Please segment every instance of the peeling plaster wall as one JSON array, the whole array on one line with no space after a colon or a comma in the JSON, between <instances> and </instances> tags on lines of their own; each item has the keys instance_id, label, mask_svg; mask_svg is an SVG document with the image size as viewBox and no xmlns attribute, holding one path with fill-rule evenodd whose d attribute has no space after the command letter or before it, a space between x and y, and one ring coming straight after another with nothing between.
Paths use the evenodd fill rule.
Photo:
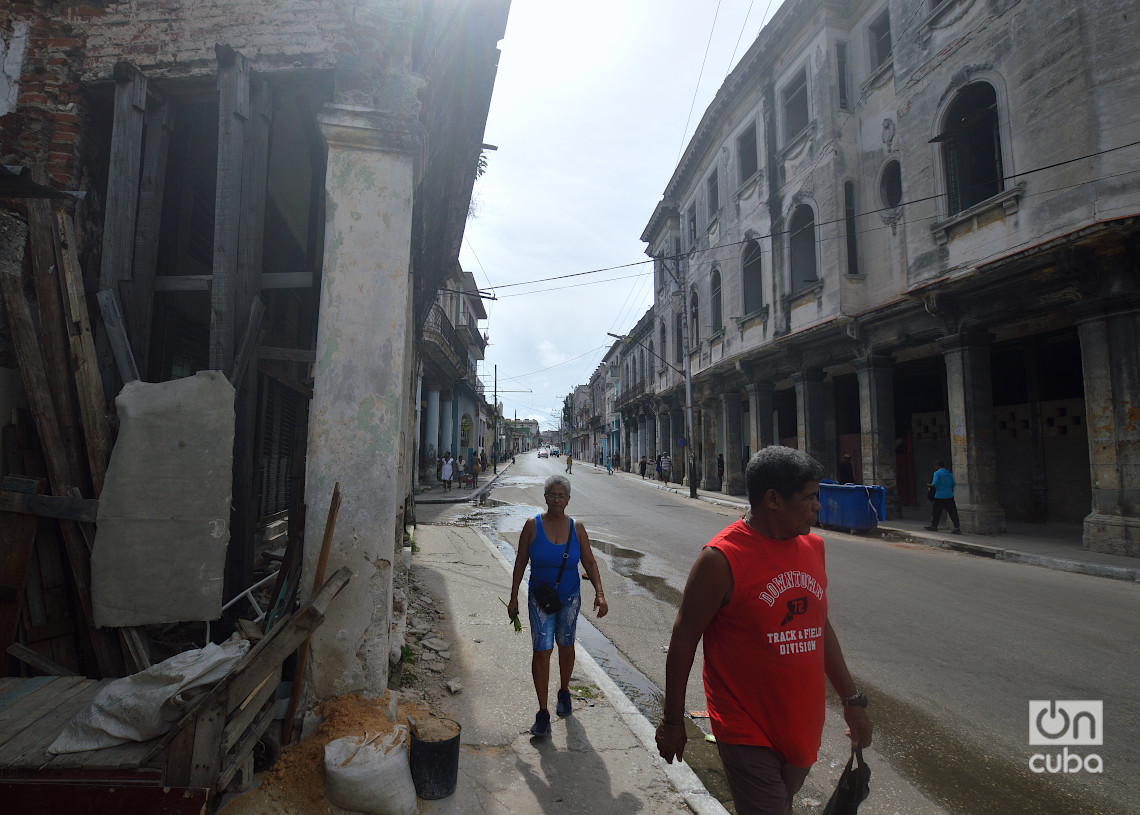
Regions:
<instances>
[{"instance_id":1,"label":"peeling plaster wall","mask_svg":"<svg viewBox=\"0 0 1140 815\"><path fill-rule=\"evenodd\" d=\"M12 25L10 33L6 32L0 33L0 116L4 116L15 109L18 101L19 83L22 72L24 55L27 42L28 23L24 21L15 21Z\"/></svg>"},{"instance_id":2,"label":"peeling plaster wall","mask_svg":"<svg viewBox=\"0 0 1140 815\"><path fill-rule=\"evenodd\" d=\"M406 394L411 295L409 265L413 190L413 154L392 145L366 145L362 141L386 137L369 125L377 116L342 111L322 116L322 127L329 145L325 271L322 285L307 469L306 575L313 573L334 483L339 481L343 498L332 544L328 573L347 564L355 577L329 611L325 624L313 635L310 686L317 699L348 692L382 693L387 683L395 534L404 494L400 465L409 404Z\"/></svg>"}]
</instances>

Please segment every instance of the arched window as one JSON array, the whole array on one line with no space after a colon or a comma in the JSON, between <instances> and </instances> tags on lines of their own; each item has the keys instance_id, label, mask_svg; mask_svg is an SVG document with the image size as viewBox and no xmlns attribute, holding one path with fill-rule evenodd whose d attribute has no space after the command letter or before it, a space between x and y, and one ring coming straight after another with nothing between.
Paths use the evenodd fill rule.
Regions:
<instances>
[{"instance_id":1,"label":"arched window","mask_svg":"<svg viewBox=\"0 0 1140 815\"><path fill-rule=\"evenodd\" d=\"M690 297L690 310L691 314L690 331L690 348L695 348L700 341L699 301L696 288L695 286L691 288Z\"/></svg>"},{"instance_id":2,"label":"arched window","mask_svg":"<svg viewBox=\"0 0 1140 815\"><path fill-rule=\"evenodd\" d=\"M847 275L859 275L856 217L855 186L853 182L847 181L844 185L845 229L846 233ZM898 162L891 162L897 167Z\"/></svg>"},{"instance_id":3,"label":"arched window","mask_svg":"<svg viewBox=\"0 0 1140 815\"><path fill-rule=\"evenodd\" d=\"M720 330L723 326L722 294L721 285L721 276L719 270L714 270L712 274L711 284L712 288L711 296L712 318L712 329L714 333Z\"/></svg>"},{"instance_id":4,"label":"arched window","mask_svg":"<svg viewBox=\"0 0 1140 815\"><path fill-rule=\"evenodd\" d=\"M940 133L933 141L941 142L948 200L948 214L953 215L995 195L1003 190L1003 172L996 93L992 85L984 82L977 82L966 86L960 91L944 117Z\"/></svg>"},{"instance_id":5,"label":"arched window","mask_svg":"<svg viewBox=\"0 0 1140 815\"><path fill-rule=\"evenodd\" d=\"M667 335L665 321L661 319L659 328L660 340L659 346L661 350L660 353L663 358L667 355Z\"/></svg>"},{"instance_id":6,"label":"arched window","mask_svg":"<svg viewBox=\"0 0 1140 815\"><path fill-rule=\"evenodd\" d=\"M684 324L683 326L684 315L679 311L675 317L675 325L674 329L675 339L675 361L678 365L683 363L684 349Z\"/></svg>"},{"instance_id":7,"label":"arched window","mask_svg":"<svg viewBox=\"0 0 1140 815\"><path fill-rule=\"evenodd\" d=\"M742 256L742 278L744 297L744 314L752 314L761 310L763 306L763 295L761 253L760 244L754 240L749 240L744 244Z\"/></svg>"},{"instance_id":8,"label":"arched window","mask_svg":"<svg viewBox=\"0 0 1140 815\"><path fill-rule=\"evenodd\" d=\"M638 373L638 382L644 382L646 378L645 353L644 350L639 352Z\"/></svg>"},{"instance_id":9,"label":"arched window","mask_svg":"<svg viewBox=\"0 0 1140 815\"><path fill-rule=\"evenodd\" d=\"M791 292L796 292L817 283L815 226L813 209L805 204L801 204L793 212L789 227L790 241Z\"/></svg>"},{"instance_id":10,"label":"arched window","mask_svg":"<svg viewBox=\"0 0 1140 815\"><path fill-rule=\"evenodd\" d=\"M648 375L651 380L652 378L656 367L656 363L653 340L650 340L647 348L648 352L647 357Z\"/></svg>"}]
</instances>

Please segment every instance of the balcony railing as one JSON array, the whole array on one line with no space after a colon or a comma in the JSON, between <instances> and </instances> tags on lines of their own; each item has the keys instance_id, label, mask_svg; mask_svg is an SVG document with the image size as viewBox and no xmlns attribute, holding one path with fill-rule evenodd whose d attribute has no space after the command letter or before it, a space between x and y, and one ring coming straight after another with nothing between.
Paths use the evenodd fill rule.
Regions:
<instances>
[{"instance_id":1,"label":"balcony railing","mask_svg":"<svg viewBox=\"0 0 1140 815\"><path fill-rule=\"evenodd\" d=\"M645 381L641 381L625 389L617 399L614 406L615 410L619 410L623 407L635 401L646 393L648 389Z\"/></svg>"},{"instance_id":2,"label":"balcony railing","mask_svg":"<svg viewBox=\"0 0 1140 815\"><path fill-rule=\"evenodd\" d=\"M470 346L477 349L479 357L483 358L486 344L478 329L477 323L475 319L471 318L466 324L461 324L458 328L459 333L466 339Z\"/></svg>"},{"instance_id":3,"label":"balcony railing","mask_svg":"<svg viewBox=\"0 0 1140 815\"><path fill-rule=\"evenodd\" d=\"M434 332L442 336L447 344L463 365L467 364L468 355L467 348L461 339L459 334L439 304L433 304L432 308L425 323L424 330L425 334L429 332Z\"/></svg>"}]
</instances>

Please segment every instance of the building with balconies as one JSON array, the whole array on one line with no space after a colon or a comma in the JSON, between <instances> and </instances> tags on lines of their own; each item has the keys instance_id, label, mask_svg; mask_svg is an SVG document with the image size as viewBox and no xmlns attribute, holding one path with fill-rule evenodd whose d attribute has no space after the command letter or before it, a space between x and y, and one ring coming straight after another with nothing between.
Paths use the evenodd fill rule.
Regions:
<instances>
[{"instance_id":1,"label":"building with balconies","mask_svg":"<svg viewBox=\"0 0 1140 815\"><path fill-rule=\"evenodd\" d=\"M477 371L478 362L485 358L486 339L477 322L488 317L472 273L459 270L439 291L426 320L420 342L421 372L419 377L420 415L417 451L420 483L435 483L437 462L447 451L457 458L462 456L470 463L471 458L485 452L486 440L493 414Z\"/></svg>"},{"instance_id":2,"label":"building with balconies","mask_svg":"<svg viewBox=\"0 0 1140 815\"><path fill-rule=\"evenodd\" d=\"M787 0L765 27L710 103L641 236L655 262L654 334L675 366L656 369L640 394L626 388L619 407L678 437L685 354L692 365L702 488L716 487L716 452L725 456L724 492L743 493L742 467L750 452L777 442L807 450L833 475L842 455L849 452L861 481L885 486L891 515L919 502L937 459L952 466L964 529L998 534L1009 519L1083 524L1085 547L1140 556L1139 342L1140 150L1134 137L1140 101L1140 18L1129 5L1110 2L927 0Z\"/></svg>"}]
</instances>

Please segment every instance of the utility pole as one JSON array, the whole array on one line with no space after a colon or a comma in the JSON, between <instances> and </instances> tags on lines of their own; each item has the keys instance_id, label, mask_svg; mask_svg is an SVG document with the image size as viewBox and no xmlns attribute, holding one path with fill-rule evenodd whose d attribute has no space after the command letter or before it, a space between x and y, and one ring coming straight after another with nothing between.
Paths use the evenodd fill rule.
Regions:
<instances>
[{"instance_id":1,"label":"utility pole","mask_svg":"<svg viewBox=\"0 0 1140 815\"><path fill-rule=\"evenodd\" d=\"M500 449L498 427L499 412L497 402L497 363L494 367L493 408L493 473L497 474L497 464L500 453Z\"/></svg>"}]
</instances>

